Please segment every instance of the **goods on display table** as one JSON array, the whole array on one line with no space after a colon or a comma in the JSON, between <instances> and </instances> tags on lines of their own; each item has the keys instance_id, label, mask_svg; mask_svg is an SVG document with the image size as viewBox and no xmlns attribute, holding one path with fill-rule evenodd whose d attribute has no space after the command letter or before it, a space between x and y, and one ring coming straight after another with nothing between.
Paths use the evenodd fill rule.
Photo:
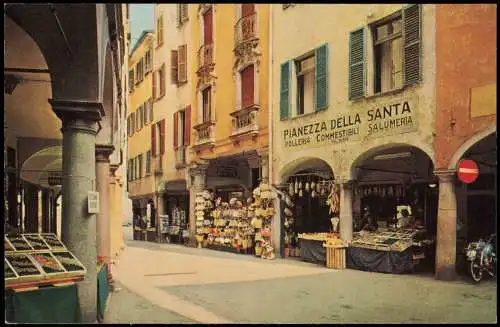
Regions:
<instances>
[{"instance_id":1,"label":"goods on display table","mask_svg":"<svg viewBox=\"0 0 500 327\"><path fill-rule=\"evenodd\" d=\"M4 236L4 277L6 292L6 302L7 318L9 322L44 322L49 323L68 322L78 322L78 315L79 309L75 282L82 281L87 271L83 265L64 245L55 234L44 233L40 234L20 234ZM50 298L51 311L47 313L47 303L39 303L41 298Z\"/></svg>"},{"instance_id":2,"label":"goods on display table","mask_svg":"<svg viewBox=\"0 0 500 327\"><path fill-rule=\"evenodd\" d=\"M327 261L327 251L323 245L325 241L330 245L334 240L339 239L337 233L304 233L298 235L300 242L300 258L304 261L312 263L322 264L326 265Z\"/></svg>"},{"instance_id":3,"label":"goods on display table","mask_svg":"<svg viewBox=\"0 0 500 327\"><path fill-rule=\"evenodd\" d=\"M189 232L187 226L186 212L178 207L174 207L171 212L171 217L168 215L160 215L161 231L162 236L163 234L163 239L169 243L175 241L179 243L183 242L186 236L189 236Z\"/></svg>"},{"instance_id":4,"label":"goods on display table","mask_svg":"<svg viewBox=\"0 0 500 327\"><path fill-rule=\"evenodd\" d=\"M423 259L428 251L428 247L434 243L425 230L421 229L402 229L402 230L370 232L368 231L354 232L353 239L349 246L348 255L347 266L351 268L372 271L396 273L412 272L419 259Z\"/></svg>"},{"instance_id":5,"label":"goods on display table","mask_svg":"<svg viewBox=\"0 0 500 327\"><path fill-rule=\"evenodd\" d=\"M229 202L222 202L221 198L214 199L214 195L207 191L198 193L195 200L196 230L196 236L198 243L198 247L205 247L220 250L247 253L254 253L261 258L274 259L274 250L271 245L271 221L275 214L274 203L275 195L268 184L262 184L253 191L253 198L243 199L243 192L232 192Z\"/></svg>"}]
</instances>

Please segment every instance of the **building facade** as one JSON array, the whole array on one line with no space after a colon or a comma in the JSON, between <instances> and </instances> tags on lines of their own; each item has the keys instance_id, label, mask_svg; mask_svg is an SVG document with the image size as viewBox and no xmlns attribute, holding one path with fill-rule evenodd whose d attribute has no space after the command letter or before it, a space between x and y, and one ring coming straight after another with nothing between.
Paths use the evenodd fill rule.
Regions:
<instances>
[{"instance_id":1,"label":"building facade","mask_svg":"<svg viewBox=\"0 0 500 327\"><path fill-rule=\"evenodd\" d=\"M435 200L437 194L426 186L434 181L433 168L435 160L434 142L436 97L436 40L435 33L436 7L432 5L415 5L407 6L399 4L369 5L297 5L271 5L271 34L270 51L272 60L270 94L272 105L272 128L270 132L270 174L272 183L288 190L290 184L331 183L340 184L340 235L342 239L351 240L354 226L362 215L363 207L381 211L381 204L363 199L362 190L390 190L399 190L403 193L412 193L412 201L422 202ZM299 232L328 231L329 216L327 211L316 215L316 223L295 217ZM430 226L436 226L435 215L430 212L425 215ZM305 212L321 204L303 203ZM315 23L311 23L302 17L312 17ZM282 248L282 244L275 244L275 248ZM283 237L275 241L283 243ZM394 197L395 201L403 196Z\"/></svg>"},{"instance_id":2,"label":"building facade","mask_svg":"<svg viewBox=\"0 0 500 327\"><path fill-rule=\"evenodd\" d=\"M465 262L463 250L467 242L475 241L495 232L497 212L496 179L496 68L496 6L487 4L479 5L450 5L436 5L436 134L434 146L436 155L435 164L440 185L440 199L438 226L436 272L440 278L452 279L456 271L455 267ZM458 181L456 177L456 169L460 159L473 159L479 166L479 178L469 185Z\"/></svg>"},{"instance_id":3,"label":"building facade","mask_svg":"<svg viewBox=\"0 0 500 327\"><path fill-rule=\"evenodd\" d=\"M5 113L4 146L8 146L10 172L14 185L10 184L8 200L9 224L20 232L57 232L60 228L62 240L87 268L87 276L78 286L78 292L82 322L93 322L97 320L97 262L110 263L114 254L111 242L122 244L121 240L112 237L111 230L121 225L122 215L120 207L110 207L110 198L123 198L126 190L119 184L125 152L123 134L127 109L123 81L127 49L125 27L126 6L110 4L50 5L6 4L5 9ZM100 213L92 213L88 206L89 192L99 192ZM59 209L57 197L62 197Z\"/></svg>"},{"instance_id":4,"label":"building facade","mask_svg":"<svg viewBox=\"0 0 500 327\"><path fill-rule=\"evenodd\" d=\"M202 190L210 189L220 195L227 202L230 192L242 192L248 197L261 180L267 178L269 92L269 5L265 4L198 4L189 5L192 45L189 50L189 57L193 58L189 77L192 82L191 93L191 115L192 137L190 151L188 186L190 184L190 227L191 235L195 233L194 194Z\"/></svg>"},{"instance_id":5,"label":"building facade","mask_svg":"<svg viewBox=\"0 0 500 327\"><path fill-rule=\"evenodd\" d=\"M130 54L128 62L129 68L128 78L129 102L129 109L127 121L128 145L127 159L128 175L128 195L132 200L133 218L135 222L140 217L151 217L151 205L154 195L154 185L153 181L154 177L152 170L149 127L153 122L154 118L153 105L153 46L154 39L152 31L144 31L135 45ZM150 211L146 212L149 204Z\"/></svg>"}]
</instances>

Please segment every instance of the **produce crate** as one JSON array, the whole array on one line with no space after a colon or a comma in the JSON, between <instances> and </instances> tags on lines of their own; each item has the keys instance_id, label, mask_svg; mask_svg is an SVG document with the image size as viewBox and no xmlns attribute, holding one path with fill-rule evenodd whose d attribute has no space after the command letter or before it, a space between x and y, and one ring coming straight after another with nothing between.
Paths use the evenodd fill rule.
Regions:
<instances>
[{"instance_id":1,"label":"produce crate","mask_svg":"<svg viewBox=\"0 0 500 327\"><path fill-rule=\"evenodd\" d=\"M346 247L335 247L325 246L326 250L327 250L326 257L326 264L327 268L333 269L337 269L341 270L346 268Z\"/></svg>"}]
</instances>

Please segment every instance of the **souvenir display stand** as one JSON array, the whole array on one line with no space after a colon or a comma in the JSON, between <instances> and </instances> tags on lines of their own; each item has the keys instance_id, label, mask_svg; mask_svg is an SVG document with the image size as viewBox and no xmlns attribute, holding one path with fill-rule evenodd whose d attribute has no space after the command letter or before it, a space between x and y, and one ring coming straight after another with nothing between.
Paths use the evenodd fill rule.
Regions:
<instances>
[{"instance_id":1,"label":"souvenir display stand","mask_svg":"<svg viewBox=\"0 0 500 327\"><path fill-rule=\"evenodd\" d=\"M253 198L244 199L242 192L232 192L229 202L222 202L221 198L214 199L214 195L207 191L198 193L195 200L196 204L195 210L196 220L196 236L199 248L204 247L211 249L246 254L251 254L268 259L274 259L274 250L271 245L271 221L275 214L274 207L275 194L268 184L262 184L253 191Z\"/></svg>"},{"instance_id":2,"label":"souvenir display stand","mask_svg":"<svg viewBox=\"0 0 500 327\"><path fill-rule=\"evenodd\" d=\"M83 265L64 245L55 234L18 234L4 236L4 273L6 300L7 321L12 322L57 323L61 322L70 323L79 321L79 310L78 297L75 283L83 280L87 270Z\"/></svg>"}]
</instances>

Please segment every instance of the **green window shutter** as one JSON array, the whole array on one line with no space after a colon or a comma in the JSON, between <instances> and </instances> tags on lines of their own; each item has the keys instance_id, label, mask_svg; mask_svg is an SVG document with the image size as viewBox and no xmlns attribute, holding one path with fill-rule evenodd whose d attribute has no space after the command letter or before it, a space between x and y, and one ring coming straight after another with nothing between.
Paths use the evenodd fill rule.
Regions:
<instances>
[{"instance_id":1,"label":"green window shutter","mask_svg":"<svg viewBox=\"0 0 500 327\"><path fill-rule=\"evenodd\" d=\"M364 42L364 28L361 28L354 31L350 32L349 41L349 88L349 99L353 99L361 97L365 95L365 65Z\"/></svg>"},{"instance_id":2,"label":"green window shutter","mask_svg":"<svg viewBox=\"0 0 500 327\"><path fill-rule=\"evenodd\" d=\"M290 75L291 65L289 60L281 65L280 98L280 119L283 120L288 118L290 109Z\"/></svg>"},{"instance_id":3,"label":"green window shutter","mask_svg":"<svg viewBox=\"0 0 500 327\"><path fill-rule=\"evenodd\" d=\"M315 53L316 67L315 81L316 85L315 90L315 110L318 111L326 109L328 106L328 44L325 44L316 49Z\"/></svg>"},{"instance_id":4,"label":"green window shutter","mask_svg":"<svg viewBox=\"0 0 500 327\"><path fill-rule=\"evenodd\" d=\"M421 80L421 6L416 4L407 6L403 10L403 25L404 67L404 85L411 85Z\"/></svg>"}]
</instances>

